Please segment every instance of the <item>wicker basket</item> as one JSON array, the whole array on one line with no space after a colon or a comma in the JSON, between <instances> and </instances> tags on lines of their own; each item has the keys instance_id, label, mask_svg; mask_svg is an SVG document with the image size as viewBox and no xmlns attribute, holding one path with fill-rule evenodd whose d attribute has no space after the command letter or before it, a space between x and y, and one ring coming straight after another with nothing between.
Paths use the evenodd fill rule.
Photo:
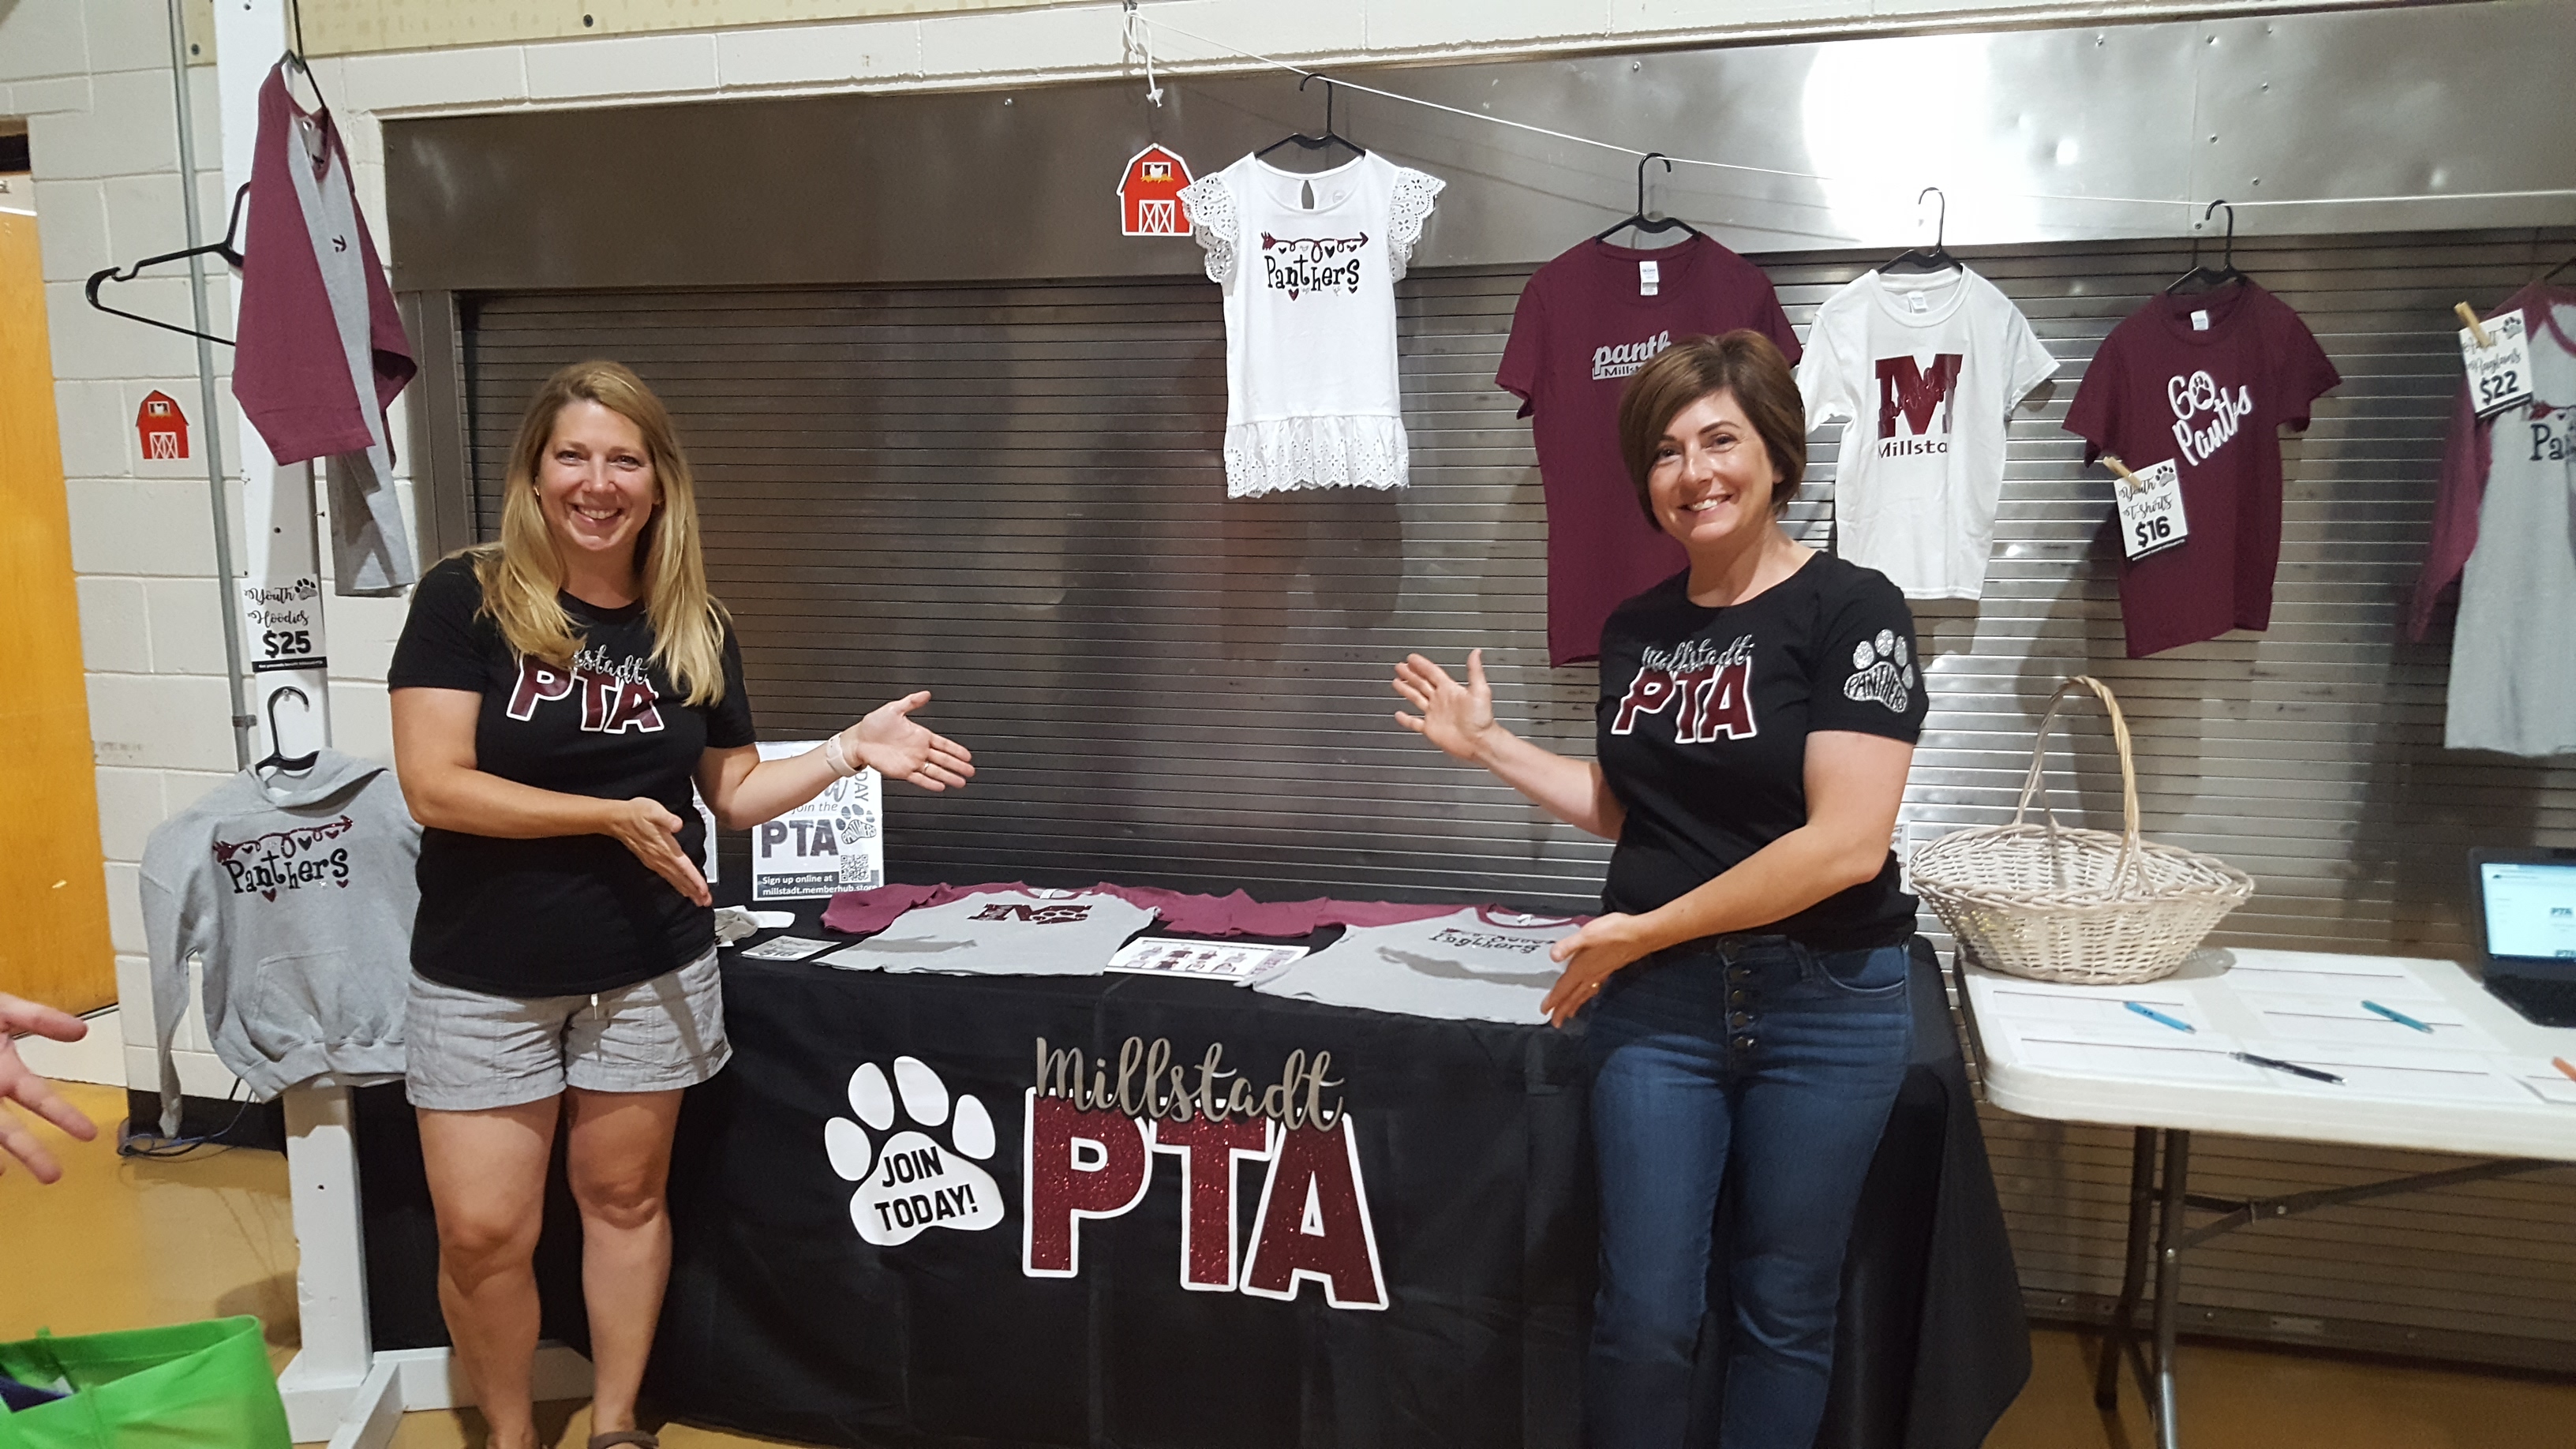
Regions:
<instances>
[{"instance_id":1,"label":"wicker basket","mask_svg":"<svg viewBox=\"0 0 2576 1449\"><path fill-rule=\"evenodd\" d=\"M2080 676L2059 687L2038 727L2031 766L2011 825L1960 829L1921 847L1912 856L1912 883L1965 950L1982 964L2014 975L2073 984L2126 985L2156 980L2174 972L2219 920L2251 896L2253 879L2214 857L2141 841L2135 771L2128 728L2111 690L2096 679ZM2059 826L2043 804L2044 824L2025 823L2025 815L2040 789L2048 734L2060 705L2080 686L2093 691L2108 712L2122 773L2124 828L2120 834Z\"/></svg>"}]
</instances>

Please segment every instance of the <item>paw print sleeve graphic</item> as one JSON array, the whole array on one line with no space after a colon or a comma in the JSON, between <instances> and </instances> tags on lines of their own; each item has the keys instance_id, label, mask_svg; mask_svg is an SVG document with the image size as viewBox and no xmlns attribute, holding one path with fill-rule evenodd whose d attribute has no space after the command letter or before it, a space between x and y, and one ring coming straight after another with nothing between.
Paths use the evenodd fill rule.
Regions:
<instances>
[{"instance_id":1,"label":"paw print sleeve graphic","mask_svg":"<svg viewBox=\"0 0 2576 1449\"><path fill-rule=\"evenodd\" d=\"M1882 629L1872 639L1855 646L1852 658L1853 670L1843 685L1846 699L1876 701L1894 714L1905 714L1918 681L1911 660L1909 642L1888 629Z\"/></svg>"},{"instance_id":2,"label":"paw print sleeve graphic","mask_svg":"<svg viewBox=\"0 0 2576 1449\"><path fill-rule=\"evenodd\" d=\"M824 1125L824 1150L835 1175L858 1185L849 1210L860 1239L879 1247L901 1246L933 1227L976 1232L998 1225L1005 1205L995 1179L978 1163L990 1159L996 1148L995 1128L987 1109L971 1094L953 1097L934 1069L914 1057L897 1057L890 1075L873 1062L861 1064L851 1075L846 1094L855 1119L833 1116ZM932 1133L944 1127L945 1144Z\"/></svg>"},{"instance_id":3,"label":"paw print sleeve graphic","mask_svg":"<svg viewBox=\"0 0 2576 1449\"><path fill-rule=\"evenodd\" d=\"M1919 735L1927 704L1928 684L1917 651L1910 613L1897 589L1882 577L1867 575L1864 582L1833 604L1813 682L1811 730L1857 731L1914 741Z\"/></svg>"}]
</instances>

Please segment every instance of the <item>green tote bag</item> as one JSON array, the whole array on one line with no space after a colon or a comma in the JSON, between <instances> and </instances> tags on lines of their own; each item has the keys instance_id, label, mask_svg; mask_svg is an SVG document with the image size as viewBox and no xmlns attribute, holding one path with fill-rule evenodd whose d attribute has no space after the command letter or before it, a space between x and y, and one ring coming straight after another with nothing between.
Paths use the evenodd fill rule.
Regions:
<instances>
[{"instance_id":1,"label":"green tote bag","mask_svg":"<svg viewBox=\"0 0 2576 1449\"><path fill-rule=\"evenodd\" d=\"M289 1427L255 1317L239 1316L190 1324L0 1343L0 1372L34 1386L71 1388L69 1397L12 1414L0 1413L0 1449L290 1449Z\"/></svg>"}]
</instances>

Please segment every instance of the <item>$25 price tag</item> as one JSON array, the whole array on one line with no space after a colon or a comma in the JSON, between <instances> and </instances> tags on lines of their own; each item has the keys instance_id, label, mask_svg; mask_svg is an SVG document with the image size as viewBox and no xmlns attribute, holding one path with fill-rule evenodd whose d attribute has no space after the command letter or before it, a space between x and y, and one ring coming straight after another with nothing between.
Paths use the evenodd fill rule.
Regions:
<instances>
[{"instance_id":1,"label":"$25 price tag","mask_svg":"<svg viewBox=\"0 0 2576 1449\"><path fill-rule=\"evenodd\" d=\"M2485 417L2529 401L2533 398L2531 359L2524 315L2518 308L2483 320L2490 346L2480 347L2473 332L2463 327L2458 334L2473 405L2478 416Z\"/></svg>"},{"instance_id":2,"label":"$25 price tag","mask_svg":"<svg viewBox=\"0 0 2576 1449\"><path fill-rule=\"evenodd\" d=\"M2134 471L2135 487L2125 480L2115 481L2114 492L2125 554L2131 562L2186 542L2188 529L2177 464L2171 459Z\"/></svg>"}]
</instances>

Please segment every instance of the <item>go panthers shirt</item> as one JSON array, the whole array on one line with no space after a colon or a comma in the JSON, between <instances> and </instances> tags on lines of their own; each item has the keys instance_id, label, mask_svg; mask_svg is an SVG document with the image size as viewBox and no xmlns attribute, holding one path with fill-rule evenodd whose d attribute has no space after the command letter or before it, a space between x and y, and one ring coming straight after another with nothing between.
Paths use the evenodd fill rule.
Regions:
<instances>
[{"instance_id":1,"label":"go panthers shirt","mask_svg":"<svg viewBox=\"0 0 2576 1449\"><path fill-rule=\"evenodd\" d=\"M1689 601L1687 570L1620 606L1603 630L1596 756L1626 815L1602 895L1605 912L1650 912L1714 878L1807 821L1804 775L1807 738L1819 731L1851 731L1916 742L1926 712L1926 692L1909 610L1900 591L1884 574L1818 553L1786 580L1737 605L1709 609ZM1893 850L1878 876L1758 931L1788 935L1816 950L1837 951L1903 944L1914 931L1915 901L1902 888Z\"/></svg>"}]
</instances>

